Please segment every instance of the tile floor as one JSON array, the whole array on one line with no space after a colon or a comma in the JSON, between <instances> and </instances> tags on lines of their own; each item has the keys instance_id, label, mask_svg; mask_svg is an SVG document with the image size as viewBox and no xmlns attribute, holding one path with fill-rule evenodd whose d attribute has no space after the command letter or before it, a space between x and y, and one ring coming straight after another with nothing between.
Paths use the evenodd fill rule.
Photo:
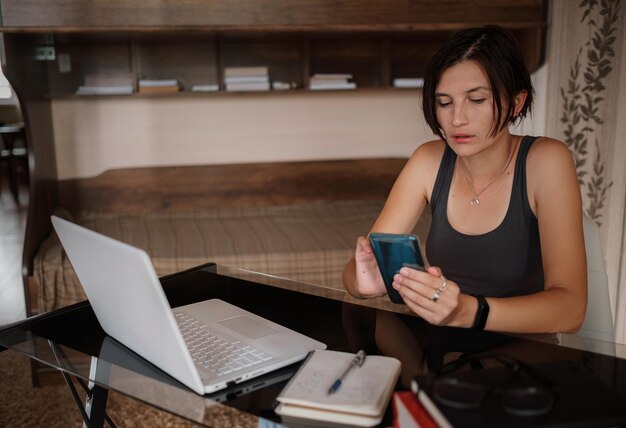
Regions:
<instances>
[{"instance_id":1,"label":"tile floor","mask_svg":"<svg viewBox=\"0 0 626 428\"><path fill-rule=\"evenodd\" d=\"M2 187L0 187L0 325L23 319L25 315L25 308L23 286L21 274L21 264L28 196L27 189L22 189L20 195L20 206L17 205L8 189L8 182L5 175L2 179Z\"/></svg>"}]
</instances>

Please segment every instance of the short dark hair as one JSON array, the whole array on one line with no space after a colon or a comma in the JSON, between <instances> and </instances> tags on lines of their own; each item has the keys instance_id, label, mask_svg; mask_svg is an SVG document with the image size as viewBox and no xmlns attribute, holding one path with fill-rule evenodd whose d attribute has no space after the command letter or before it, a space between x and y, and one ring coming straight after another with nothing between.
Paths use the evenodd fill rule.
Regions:
<instances>
[{"instance_id":1,"label":"short dark hair","mask_svg":"<svg viewBox=\"0 0 626 428\"><path fill-rule=\"evenodd\" d=\"M436 88L444 71L450 67L465 61L473 60L482 66L488 77L492 92L495 115L491 136L496 134L518 119L522 119L530 112L534 93L530 76L526 63L516 40L512 34L501 27L494 25L489 25L483 27L466 29L457 32L443 45L439 49L431 59L425 71L422 99L423 112L426 121L433 132L440 137L445 140L441 126L437 120L436 111ZM514 112L515 106L514 97L522 91L526 91L528 95L522 108L516 118Z\"/></svg>"}]
</instances>

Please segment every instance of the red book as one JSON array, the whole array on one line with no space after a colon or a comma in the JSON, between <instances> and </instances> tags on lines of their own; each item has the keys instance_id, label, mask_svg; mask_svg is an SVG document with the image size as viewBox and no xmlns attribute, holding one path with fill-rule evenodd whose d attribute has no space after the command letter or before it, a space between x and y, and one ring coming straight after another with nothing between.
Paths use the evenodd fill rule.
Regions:
<instances>
[{"instance_id":1,"label":"red book","mask_svg":"<svg viewBox=\"0 0 626 428\"><path fill-rule=\"evenodd\" d=\"M393 399L394 423L394 428L436 428L439 427L432 417L411 391L394 392Z\"/></svg>"}]
</instances>

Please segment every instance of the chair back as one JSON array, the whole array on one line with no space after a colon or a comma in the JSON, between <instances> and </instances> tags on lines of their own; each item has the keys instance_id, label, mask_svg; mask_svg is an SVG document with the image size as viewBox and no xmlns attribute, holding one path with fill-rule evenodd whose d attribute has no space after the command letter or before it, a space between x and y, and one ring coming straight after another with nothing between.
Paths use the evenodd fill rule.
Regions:
<instances>
[{"instance_id":1,"label":"chair back","mask_svg":"<svg viewBox=\"0 0 626 428\"><path fill-rule=\"evenodd\" d=\"M615 336L612 312L610 302L607 273L605 267L599 228L596 222L585 215L583 221L584 235L588 275L588 301L585 319L581 328L575 335L562 335L561 341L566 344L583 341L586 349L611 354L615 354ZM605 342L600 343L587 339L593 339Z\"/></svg>"}]
</instances>

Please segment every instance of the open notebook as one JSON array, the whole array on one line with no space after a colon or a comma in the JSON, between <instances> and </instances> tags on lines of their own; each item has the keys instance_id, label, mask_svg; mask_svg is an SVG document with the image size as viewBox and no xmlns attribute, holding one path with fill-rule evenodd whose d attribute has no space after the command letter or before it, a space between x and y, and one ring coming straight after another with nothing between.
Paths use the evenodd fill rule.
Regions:
<instances>
[{"instance_id":1,"label":"open notebook","mask_svg":"<svg viewBox=\"0 0 626 428\"><path fill-rule=\"evenodd\" d=\"M282 416L284 422L289 422L290 418L320 421L334 425L373 426L381 422L400 373L401 367L400 361L391 357L374 355L366 357L362 365L348 372L338 390L330 395L329 389L354 358L354 354L335 351L319 350L313 352L277 398L279 404L275 411Z\"/></svg>"}]
</instances>

